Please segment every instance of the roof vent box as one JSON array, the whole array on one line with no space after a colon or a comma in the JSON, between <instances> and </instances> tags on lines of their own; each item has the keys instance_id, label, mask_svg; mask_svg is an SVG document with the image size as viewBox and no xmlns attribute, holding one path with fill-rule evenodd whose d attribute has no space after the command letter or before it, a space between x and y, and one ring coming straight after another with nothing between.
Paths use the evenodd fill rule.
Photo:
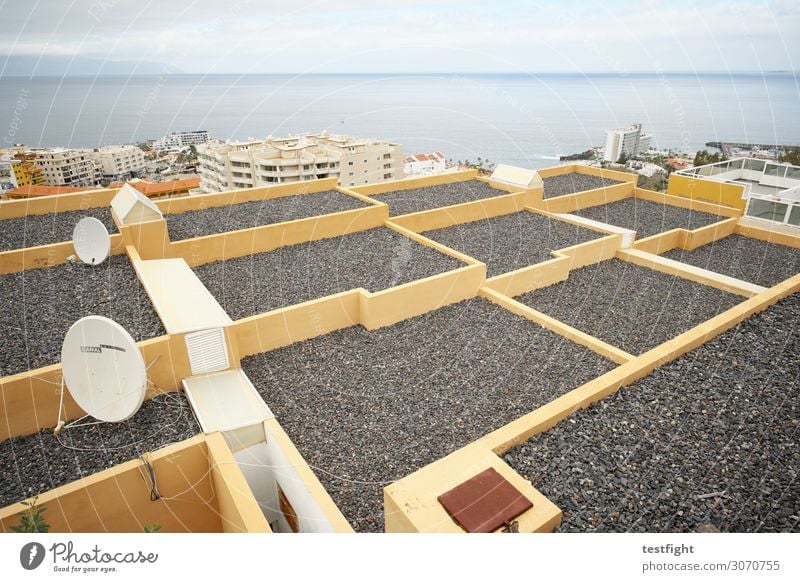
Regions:
<instances>
[{"instance_id":1,"label":"roof vent box","mask_svg":"<svg viewBox=\"0 0 800 582\"><path fill-rule=\"evenodd\" d=\"M125 225L161 219L163 217L161 212L152 200L128 184L125 184L114 197L111 202L111 206L120 221Z\"/></svg>"}]
</instances>

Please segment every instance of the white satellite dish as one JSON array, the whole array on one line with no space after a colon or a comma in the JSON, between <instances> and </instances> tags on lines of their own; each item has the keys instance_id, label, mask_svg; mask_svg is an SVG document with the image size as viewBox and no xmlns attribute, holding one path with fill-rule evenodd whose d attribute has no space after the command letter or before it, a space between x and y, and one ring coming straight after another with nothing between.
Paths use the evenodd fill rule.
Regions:
<instances>
[{"instance_id":1,"label":"white satellite dish","mask_svg":"<svg viewBox=\"0 0 800 582\"><path fill-rule=\"evenodd\" d=\"M139 409L144 399L147 380L145 363L135 341L124 328L112 320L101 316L88 316L79 320L70 327L64 339L61 356L63 379L74 400L84 411L98 420L108 422L121 422L133 416Z\"/></svg>"},{"instance_id":2,"label":"white satellite dish","mask_svg":"<svg viewBox=\"0 0 800 582\"><path fill-rule=\"evenodd\" d=\"M101 221L93 217L83 217L76 225L73 231L72 241L78 258L84 263L92 265L96 265L101 263L108 257L110 250L110 237L108 231Z\"/></svg>"}]
</instances>

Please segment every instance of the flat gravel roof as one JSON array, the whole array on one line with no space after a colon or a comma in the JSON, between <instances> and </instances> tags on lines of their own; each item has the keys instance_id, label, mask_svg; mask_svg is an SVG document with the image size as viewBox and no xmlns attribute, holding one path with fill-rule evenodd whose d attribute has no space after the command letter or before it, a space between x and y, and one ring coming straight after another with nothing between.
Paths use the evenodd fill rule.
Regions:
<instances>
[{"instance_id":1,"label":"flat gravel roof","mask_svg":"<svg viewBox=\"0 0 800 582\"><path fill-rule=\"evenodd\" d=\"M438 459L614 367L612 362L488 301L478 297L373 331L353 327L244 359L242 367L356 531L383 531L383 487Z\"/></svg>"},{"instance_id":2,"label":"flat gravel roof","mask_svg":"<svg viewBox=\"0 0 800 582\"><path fill-rule=\"evenodd\" d=\"M98 266L91 266L80 263L69 263L47 268L29 270L0 276L0 301L5 306L0 312L0 329L2 336L0 343L0 375L7 376L59 362L63 339L70 326L83 316L94 315L109 317L124 327L136 341L147 339L166 334L165 330L126 255L114 255Z\"/></svg>"},{"instance_id":3,"label":"flat gravel roof","mask_svg":"<svg viewBox=\"0 0 800 582\"><path fill-rule=\"evenodd\" d=\"M518 301L607 342L634 355L642 353L684 332L744 300L742 297L691 281L616 259L610 260L571 271L567 280L515 297Z\"/></svg>"},{"instance_id":4,"label":"flat gravel roof","mask_svg":"<svg viewBox=\"0 0 800 582\"><path fill-rule=\"evenodd\" d=\"M57 212L0 220L0 252L62 242L71 241L74 228L83 217L94 217L101 221L106 227L110 234L116 233L117 229L111 215L109 206L75 211Z\"/></svg>"},{"instance_id":5,"label":"flat gravel roof","mask_svg":"<svg viewBox=\"0 0 800 582\"><path fill-rule=\"evenodd\" d=\"M543 179L544 187L544 199L595 189L618 185L625 182L590 175L575 173L569 173Z\"/></svg>"},{"instance_id":6,"label":"flat gravel roof","mask_svg":"<svg viewBox=\"0 0 800 582\"><path fill-rule=\"evenodd\" d=\"M800 249L783 246L735 234L689 251L676 248L662 256L763 286L770 287L800 273Z\"/></svg>"},{"instance_id":7,"label":"flat gravel roof","mask_svg":"<svg viewBox=\"0 0 800 582\"><path fill-rule=\"evenodd\" d=\"M420 188L394 191L370 196L375 200L388 204L390 215L394 216L406 214L509 194L507 191L494 188L479 180L470 180L461 182L429 186Z\"/></svg>"},{"instance_id":8,"label":"flat gravel roof","mask_svg":"<svg viewBox=\"0 0 800 582\"><path fill-rule=\"evenodd\" d=\"M561 249L601 237L606 235L567 222L556 220L531 212L524 211L507 215L424 232L423 235L487 264L487 276L491 277L552 259L551 251Z\"/></svg>"},{"instance_id":9,"label":"flat gravel roof","mask_svg":"<svg viewBox=\"0 0 800 582\"><path fill-rule=\"evenodd\" d=\"M29 436L16 437L0 442L0 499L0 508L136 458L145 453L188 438L200 432L189 404L182 392L174 392L146 400L138 412L129 420L119 423L107 423L83 427L65 428L56 438L51 427Z\"/></svg>"},{"instance_id":10,"label":"flat gravel roof","mask_svg":"<svg viewBox=\"0 0 800 582\"><path fill-rule=\"evenodd\" d=\"M713 527L725 532L797 532L800 525L800 451L796 435L800 422L800 294L795 294L631 385L560 422L550 430L509 451L503 458L565 512L560 531L637 532L684 532Z\"/></svg>"},{"instance_id":11,"label":"flat gravel roof","mask_svg":"<svg viewBox=\"0 0 800 582\"><path fill-rule=\"evenodd\" d=\"M316 193L288 196L266 200L254 201L163 215L167 221L170 240L181 240L260 226L367 207L369 204L337 190L329 190Z\"/></svg>"},{"instance_id":12,"label":"flat gravel roof","mask_svg":"<svg viewBox=\"0 0 800 582\"><path fill-rule=\"evenodd\" d=\"M412 240L386 227L381 227L339 237L284 247L271 251L203 265L193 270L233 320L357 288L363 288L374 292L465 266L462 262Z\"/></svg>"},{"instance_id":13,"label":"flat gravel roof","mask_svg":"<svg viewBox=\"0 0 800 582\"><path fill-rule=\"evenodd\" d=\"M594 220L637 231L637 239L641 239L677 228L695 229L724 220L726 217L699 211L691 210L635 198L627 198L613 203L599 205L574 212L576 214Z\"/></svg>"}]
</instances>

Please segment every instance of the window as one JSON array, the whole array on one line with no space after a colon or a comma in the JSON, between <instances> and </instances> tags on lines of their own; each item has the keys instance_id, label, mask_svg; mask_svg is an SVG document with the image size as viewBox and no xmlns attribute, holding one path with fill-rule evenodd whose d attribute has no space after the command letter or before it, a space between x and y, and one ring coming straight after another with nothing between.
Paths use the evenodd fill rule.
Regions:
<instances>
[{"instance_id":1,"label":"window","mask_svg":"<svg viewBox=\"0 0 800 582\"><path fill-rule=\"evenodd\" d=\"M354 174L354 172L349 172L349 176L353 176Z\"/></svg>"},{"instance_id":2,"label":"window","mask_svg":"<svg viewBox=\"0 0 800 582\"><path fill-rule=\"evenodd\" d=\"M349 166L353 166L353 162L351 161L349 162L348 163Z\"/></svg>"},{"instance_id":3,"label":"window","mask_svg":"<svg viewBox=\"0 0 800 582\"><path fill-rule=\"evenodd\" d=\"M778 203L766 200L755 198L751 198L747 210L747 215L763 219L774 221L783 222L788 208L787 204Z\"/></svg>"},{"instance_id":4,"label":"window","mask_svg":"<svg viewBox=\"0 0 800 582\"><path fill-rule=\"evenodd\" d=\"M800 226L800 205L793 205L787 220L788 223L795 226Z\"/></svg>"}]
</instances>

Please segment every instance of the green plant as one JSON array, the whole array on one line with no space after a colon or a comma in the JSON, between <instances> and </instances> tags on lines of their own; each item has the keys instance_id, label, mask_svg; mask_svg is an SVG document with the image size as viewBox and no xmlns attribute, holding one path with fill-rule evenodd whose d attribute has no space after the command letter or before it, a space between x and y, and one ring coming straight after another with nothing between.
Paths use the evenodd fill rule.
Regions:
<instances>
[{"instance_id":1,"label":"green plant","mask_svg":"<svg viewBox=\"0 0 800 582\"><path fill-rule=\"evenodd\" d=\"M46 533L50 530L50 525L46 523L43 513L47 508L37 505L38 495L30 501L23 501L22 504L28 507L27 511L22 514L19 525L11 527L12 531L19 533Z\"/></svg>"},{"instance_id":2,"label":"green plant","mask_svg":"<svg viewBox=\"0 0 800 582\"><path fill-rule=\"evenodd\" d=\"M157 523L153 523L151 524L145 524L144 527L144 533L153 533L157 532L161 530L161 524Z\"/></svg>"},{"instance_id":3,"label":"green plant","mask_svg":"<svg viewBox=\"0 0 800 582\"><path fill-rule=\"evenodd\" d=\"M723 161L727 159L721 152L710 153L706 150L701 150L696 152L693 164L695 166L700 166Z\"/></svg>"},{"instance_id":4,"label":"green plant","mask_svg":"<svg viewBox=\"0 0 800 582\"><path fill-rule=\"evenodd\" d=\"M800 148L790 148L781 153L779 157L779 162L787 162L793 165L800 165Z\"/></svg>"}]
</instances>

